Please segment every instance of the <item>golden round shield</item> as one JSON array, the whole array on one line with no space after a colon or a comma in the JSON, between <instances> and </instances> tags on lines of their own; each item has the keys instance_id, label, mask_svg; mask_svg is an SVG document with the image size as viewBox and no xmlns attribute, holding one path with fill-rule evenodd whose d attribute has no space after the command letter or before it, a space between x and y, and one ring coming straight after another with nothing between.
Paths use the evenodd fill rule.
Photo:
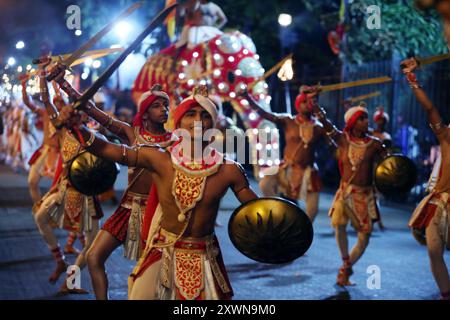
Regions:
<instances>
[{"instance_id":1,"label":"golden round shield","mask_svg":"<svg viewBox=\"0 0 450 320\"><path fill-rule=\"evenodd\" d=\"M233 213L229 221L228 230L230 238L234 246L243 254L249 258L256 261L265 263L278 264L290 262L302 256L308 250L312 243L313 237L313 228L311 223L305 212L292 202L281 198L260 198L248 202L237 208Z\"/></svg>"},{"instance_id":2,"label":"golden round shield","mask_svg":"<svg viewBox=\"0 0 450 320\"><path fill-rule=\"evenodd\" d=\"M74 188L81 193L90 196L97 195L108 191L114 184L119 172L119 166L114 162L105 160L85 151L79 154L71 163L69 169L69 181Z\"/></svg>"},{"instance_id":3,"label":"golden round shield","mask_svg":"<svg viewBox=\"0 0 450 320\"><path fill-rule=\"evenodd\" d=\"M416 166L412 160L405 156L397 154L395 154L386 158L377 166L374 179L377 188L382 194L391 195L400 194L409 192L415 185L417 178L417 170Z\"/></svg>"}]
</instances>

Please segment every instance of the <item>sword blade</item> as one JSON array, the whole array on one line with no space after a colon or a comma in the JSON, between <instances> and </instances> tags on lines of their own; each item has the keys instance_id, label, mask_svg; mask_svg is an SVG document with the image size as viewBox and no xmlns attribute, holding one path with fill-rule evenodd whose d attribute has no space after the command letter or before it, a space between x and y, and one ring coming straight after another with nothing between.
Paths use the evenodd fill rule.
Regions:
<instances>
[{"instance_id":1,"label":"sword blade","mask_svg":"<svg viewBox=\"0 0 450 320\"><path fill-rule=\"evenodd\" d=\"M367 99L374 97L379 96L381 95L381 91L378 91L371 93L354 97L349 97L348 99L344 99L346 100L353 103L356 102Z\"/></svg>"},{"instance_id":2,"label":"sword blade","mask_svg":"<svg viewBox=\"0 0 450 320\"><path fill-rule=\"evenodd\" d=\"M378 78L373 78L367 79L348 82L329 85L325 85L320 87L320 91L323 92L339 90L347 88L372 84L376 84L388 82L393 80L389 77L376 77Z\"/></svg>"},{"instance_id":3,"label":"sword blade","mask_svg":"<svg viewBox=\"0 0 450 320\"><path fill-rule=\"evenodd\" d=\"M136 49L145 38L159 25L160 25L171 12L174 9L179 5L176 3L162 10L150 23L146 28L133 42L108 68L94 83L77 101L74 108L86 103L89 99L93 97L100 87L104 85L109 78L127 57L132 51Z\"/></svg>"},{"instance_id":4,"label":"sword blade","mask_svg":"<svg viewBox=\"0 0 450 320\"><path fill-rule=\"evenodd\" d=\"M438 55L425 58L417 57L415 57L415 58L419 65L426 65L441 61L445 60L450 59L450 53L445 53L447 54Z\"/></svg>"}]
</instances>

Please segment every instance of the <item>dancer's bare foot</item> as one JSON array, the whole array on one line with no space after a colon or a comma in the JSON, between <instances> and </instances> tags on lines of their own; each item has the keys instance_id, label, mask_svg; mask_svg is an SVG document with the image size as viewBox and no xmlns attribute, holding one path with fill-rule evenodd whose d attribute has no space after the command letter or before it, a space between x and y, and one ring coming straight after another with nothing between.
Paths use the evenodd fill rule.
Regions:
<instances>
[{"instance_id":1,"label":"dancer's bare foot","mask_svg":"<svg viewBox=\"0 0 450 320\"><path fill-rule=\"evenodd\" d=\"M351 283L349 279L350 277L353 273L351 266L349 267L344 267L344 266L340 268L339 271L337 278L336 284L343 287L344 286L351 286L355 284Z\"/></svg>"},{"instance_id":2,"label":"dancer's bare foot","mask_svg":"<svg viewBox=\"0 0 450 320\"><path fill-rule=\"evenodd\" d=\"M57 264L56 268L50 276L49 278L49 282L52 284L55 284L58 280L61 274L65 272L66 272L68 266L65 261L58 261Z\"/></svg>"}]
</instances>

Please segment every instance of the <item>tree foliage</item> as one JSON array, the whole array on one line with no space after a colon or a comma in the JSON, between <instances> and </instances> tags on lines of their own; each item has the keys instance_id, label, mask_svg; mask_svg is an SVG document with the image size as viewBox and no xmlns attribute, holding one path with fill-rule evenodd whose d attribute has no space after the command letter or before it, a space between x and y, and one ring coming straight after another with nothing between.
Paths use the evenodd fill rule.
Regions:
<instances>
[{"instance_id":1,"label":"tree foliage","mask_svg":"<svg viewBox=\"0 0 450 320\"><path fill-rule=\"evenodd\" d=\"M418 10L413 6L413 1L401 0L359 0L357 1L351 1L347 7L346 24L347 31L345 44L343 47L342 57L350 62L360 63L364 61L371 61L390 58L395 51L402 57L417 55L421 56L438 54L446 52L446 47L443 35L442 23L436 12L425 13ZM381 28L371 30L367 28L366 22L369 16L366 8L371 5L376 5L380 7L381 11Z\"/></svg>"}]
</instances>

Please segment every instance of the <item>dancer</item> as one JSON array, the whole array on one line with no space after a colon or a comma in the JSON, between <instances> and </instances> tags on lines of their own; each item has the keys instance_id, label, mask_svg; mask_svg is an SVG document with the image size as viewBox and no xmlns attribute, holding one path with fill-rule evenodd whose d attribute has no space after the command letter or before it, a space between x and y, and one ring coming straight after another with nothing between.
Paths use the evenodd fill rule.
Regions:
<instances>
[{"instance_id":1,"label":"dancer","mask_svg":"<svg viewBox=\"0 0 450 320\"><path fill-rule=\"evenodd\" d=\"M391 135L387 132L386 127L389 121L389 115L385 112L383 107L378 107L376 112L375 112L373 116L373 120L377 127L373 130L372 135L382 141L383 143L387 148L391 148L392 144L392 139Z\"/></svg>"},{"instance_id":2,"label":"dancer","mask_svg":"<svg viewBox=\"0 0 450 320\"><path fill-rule=\"evenodd\" d=\"M53 178L56 168L59 151L59 146L58 142L59 138L58 132L51 123L51 122L45 109L37 106L31 102L26 91L28 77L22 77L22 98L25 105L34 113L42 119L43 125L43 140L42 144L34 153L28 162L30 166L28 181L30 193L34 204L32 212L34 213L41 198L39 187L39 182L43 176ZM60 98L59 97L55 97L54 102L56 106L61 105L55 100Z\"/></svg>"},{"instance_id":3,"label":"dancer","mask_svg":"<svg viewBox=\"0 0 450 320\"><path fill-rule=\"evenodd\" d=\"M313 114L322 122L328 136L334 139L338 147L339 155L339 165L341 176L341 182L329 212L331 223L335 231L336 239L343 263L338 273L337 284L341 286L351 285L349 278L353 273L352 266L360 259L368 245L374 221L380 220L373 183L372 175L374 163L378 156L385 158L388 154L387 150L380 140L368 135L368 110L361 106L352 107L345 114L345 127L342 133L326 118L326 112L317 104L316 100L312 99ZM358 240L349 254L348 250L348 241L346 229L349 219L358 234ZM318 90L312 87L311 98L317 94Z\"/></svg>"},{"instance_id":4,"label":"dancer","mask_svg":"<svg viewBox=\"0 0 450 320\"><path fill-rule=\"evenodd\" d=\"M251 189L242 167L210 147L208 141L203 141L203 132L214 127L218 112L213 102L207 97L207 93L203 89L195 91L193 95L185 99L174 111L174 123L181 140L165 149L154 146L138 146L133 148L112 144L98 138L81 126L85 147L96 155L134 167L144 167L150 171L158 191L159 205L154 213L145 250L130 278L129 285L129 299L222 299L231 298L232 292L224 266L217 240L213 232L220 201L228 188L232 189L239 201L244 202L258 198ZM79 122L72 109L68 108L61 113L61 119L67 127Z\"/></svg>"},{"instance_id":5,"label":"dancer","mask_svg":"<svg viewBox=\"0 0 450 320\"><path fill-rule=\"evenodd\" d=\"M142 253L141 226L153 177L150 172L142 168L129 168L128 172L128 186L117 209L105 223L99 232L87 254L88 265L96 298L100 300L107 299L108 281L105 269L105 262L116 248L123 244L125 257L132 260L137 260ZM155 85L152 89L142 95L138 104L138 113L135 118L132 126L114 119L91 103L82 110L88 115L121 139L124 143L130 146L135 146L143 144L152 144L163 143L170 140L171 134L165 130L164 125L168 118L169 98L160 85ZM65 79L60 76L57 80L65 92L72 98L77 98L80 94L74 90Z\"/></svg>"},{"instance_id":6,"label":"dancer","mask_svg":"<svg viewBox=\"0 0 450 320\"><path fill-rule=\"evenodd\" d=\"M242 95L249 101L251 108L255 110L259 115L265 119L283 127L285 134L286 145L284 149L284 159L277 177L278 184L285 189L284 196L289 199L295 202L299 199L305 201L306 205L306 213L312 222L313 222L318 212L319 194L322 186L316 162L316 149L321 138L326 137L325 131L320 123L312 115L312 107L310 97L306 94L307 86L302 86L295 102L295 106L298 113L295 117L289 114L277 114L268 112L258 105L254 99L246 92ZM274 187L273 178L264 180L267 184L263 186L263 190Z\"/></svg>"},{"instance_id":7,"label":"dancer","mask_svg":"<svg viewBox=\"0 0 450 320\"><path fill-rule=\"evenodd\" d=\"M85 265L86 260L85 256L98 230L99 220L103 215L100 205L95 197L83 195L72 187L68 178L68 166L71 160L84 151L82 147L67 129L63 128L60 133L59 146L61 154L61 172L56 183L47 194L43 197L42 202L35 215L35 220L38 226L40 232L48 246L57 264L56 268L48 280L52 283L56 283L61 274L67 270L67 264L51 225L51 220L56 222L58 227L81 234L85 231L86 237L86 244L76 260L75 265L82 269ZM40 65L39 75L40 81L41 98L45 106L50 120L56 127L56 122L58 111L50 102L47 84L45 78L46 75L45 68L47 61ZM88 293L82 289L68 289L66 280L60 288L60 293Z\"/></svg>"},{"instance_id":8,"label":"dancer","mask_svg":"<svg viewBox=\"0 0 450 320\"><path fill-rule=\"evenodd\" d=\"M409 59L402 62L403 71L415 96L427 114L430 126L437 138L439 142L441 150L441 155L437 161L431 178L432 184L430 192L420 203L414 212L409 222L410 227L416 229L425 229L426 245L427 245L431 268L434 278L441 293L441 299L446 300L450 300L450 284L449 273L443 256L445 245L450 250L450 242L448 238L450 225L449 217L450 213L450 172L448 169L450 166L450 127L444 125L443 121L437 109L430 100L420 84L414 73L418 66L416 59Z\"/></svg>"}]
</instances>

